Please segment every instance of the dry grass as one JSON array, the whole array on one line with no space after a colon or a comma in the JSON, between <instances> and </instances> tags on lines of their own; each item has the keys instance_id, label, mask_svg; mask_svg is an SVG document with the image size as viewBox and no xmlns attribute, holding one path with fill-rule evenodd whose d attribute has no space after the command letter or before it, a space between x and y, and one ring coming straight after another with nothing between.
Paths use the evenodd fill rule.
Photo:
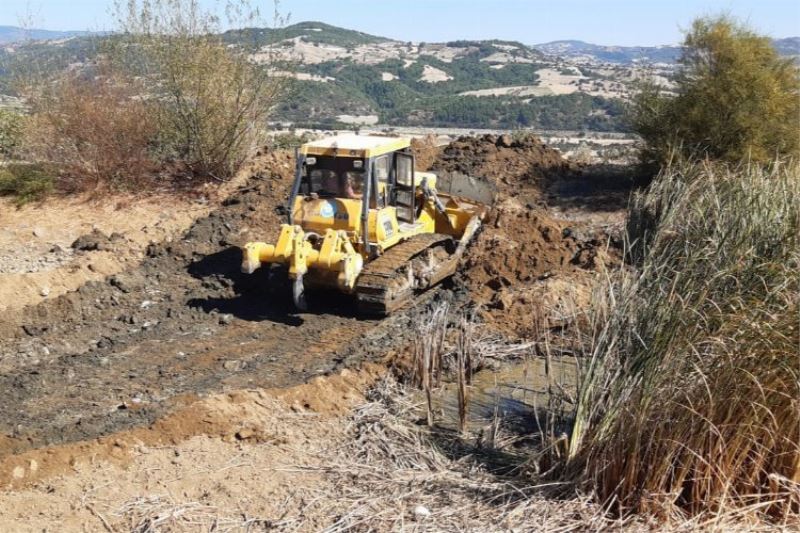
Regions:
<instances>
[{"instance_id":1,"label":"dry grass","mask_svg":"<svg viewBox=\"0 0 800 533\"><path fill-rule=\"evenodd\" d=\"M629 224L631 254L639 270L622 272L595 303L593 335L581 384L570 445L571 469L596 493L600 501L619 512L641 511L698 525L755 517L775 525L800 525L797 514L800 507L800 203L800 166L775 164L769 171L754 167L731 169L700 164L666 169L645 194L633 199Z\"/></svg>"},{"instance_id":2,"label":"dry grass","mask_svg":"<svg viewBox=\"0 0 800 533\"><path fill-rule=\"evenodd\" d=\"M542 531L600 530L612 524L603 515L602 509L577 496L563 502L546 497L548 486L538 486L529 478L499 477L486 471L477 455L454 453L464 447L460 436L437 434L435 430L414 423L418 406L413 404L410 396L392 380L386 380L373 389L369 402L358 409L352 417L349 431L352 437L325 469L336 482L336 505L338 517L325 531L335 532L355 530L364 531ZM347 511L340 512L343 503Z\"/></svg>"},{"instance_id":3,"label":"dry grass","mask_svg":"<svg viewBox=\"0 0 800 533\"><path fill-rule=\"evenodd\" d=\"M91 508L92 512L109 531L132 531L138 533L205 531L323 531L327 532L364 531L569 531L603 530L610 526L638 528L642 523L634 521L609 521L600 507L590 502L588 497L574 497L564 500L549 498L552 482L539 487L531 477L498 476L487 470L479 453L464 453L475 448L466 442L467 436L443 432L416 423L421 407L414 402L415 394L407 391L393 379L387 377L369 392L368 401L341 421L347 425L345 439L336 438L302 464L286 464L280 470L297 473L300 480L310 473L323 476L324 483L287 495L283 515L266 517L252 516L205 501L197 501L163 493L142 495L112 509ZM500 433L496 441L497 452L514 443ZM254 475L263 475L265 484L271 482L262 470Z\"/></svg>"},{"instance_id":4,"label":"dry grass","mask_svg":"<svg viewBox=\"0 0 800 533\"><path fill-rule=\"evenodd\" d=\"M610 518L602 506L574 492L572 485L544 480L529 469L519 469L508 475L493 473L486 462L489 453L514 453L514 441L498 429L492 450L482 450L472 444L474 435L463 435L417 424L421 406L415 403L416 394L409 392L389 377L371 389L366 402L341 421L347 425L344 438L337 434L328 445L311 452L299 442L295 444L308 460L276 467L281 471L298 473L297 491L289 492L280 512L267 517L254 515L211 501L183 498L179 494L157 493L144 494L116 506L85 504L108 531L133 531L139 533L204 531L242 532L255 531L548 531L673 531L722 530L735 525L738 531L767 531L763 523L719 522L708 524L696 519L664 523L640 516L621 519ZM286 423L303 424L293 417L308 415L287 412ZM253 471L270 484L269 471ZM303 479L317 479L316 484L302 488ZM271 446L264 443L246 446Z\"/></svg>"},{"instance_id":5,"label":"dry grass","mask_svg":"<svg viewBox=\"0 0 800 533\"><path fill-rule=\"evenodd\" d=\"M445 340L447 333L449 314L449 306L446 302L433 308L429 314L422 315L415 326L416 330L413 361L413 378L416 385L424 391L427 401L427 422L429 426L434 424L434 416L432 402L432 390L440 385L443 375L443 354Z\"/></svg>"},{"instance_id":6,"label":"dry grass","mask_svg":"<svg viewBox=\"0 0 800 533\"><path fill-rule=\"evenodd\" d=\"M376 385L370 394L369 402L357 409L350 418L348 442L325 461L324 472L333 485L334 494L326 494L313 501L314 514L328 517L326 532L363 531L539 531L558 532L581 531L701 531L714 530L763 531L774 530L774 524L756 521L743 523L736 515L721 516L712 521L675 516L668 521L645 515L615 518L589 496L576 493L572 484L549 481L527 469L519 469L506 476L490 472L483 452L468 442L472 436L445 432L415 423L420 407L412 402L414 397L390 378ZM503 439L499 437L497 452L513 452L513 439L507 440L508 448L504 448ZM305 530L306 523L286 521L286 530Z\"/></svg>"},{"instance_id":7,"label":"dry grass","mask_svg":"<svg viewBox=\"0 0 800 533\"><path fill-rule=\"evenodd\" d=\"M275 529L282 526L282 522L260 518L232 515L214 506L196 502L177 502L167 495L156 495L137 498L126 503L114 513L114 517L124 519L132 533L156 533L168 531L212 531L221 533ZM100 519L107 531L114 531L107 519L92 509L92 513Z\"/></svg>"},{"instance_id":8,"label":"dry grass","mask_svg":"<svg viewBox=\"0 0 800 533\"><path fill-rule=\"evenodd\" d=\"M422 387L422 377L424 373L426 357L430 359L429 363L433 376L434 387L439 385L444 374L447 370L455 368L455 360L462 350L468 363L467 374L468 383L472 374L481 369L494 367L501 362L523 360L536 350L538 341L512 342L489 326L477 322L477 311L462 313L453 313L448 303L439 303L431 311L417 315L415 323L415 340L412 372L415 385Z\"/></svg>"}]
</instances>

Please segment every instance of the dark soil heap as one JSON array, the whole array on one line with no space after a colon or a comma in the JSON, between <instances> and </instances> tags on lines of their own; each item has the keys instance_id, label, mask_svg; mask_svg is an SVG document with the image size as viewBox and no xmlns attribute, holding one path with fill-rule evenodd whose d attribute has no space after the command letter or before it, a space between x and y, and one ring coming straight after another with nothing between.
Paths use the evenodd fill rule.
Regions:
<instances>
[{"instance_id":1,"label":"dark soil heap","mask_svg":"<svg viewBox=\"0 0 800 533\"><path fill-rule=\"evenodd\" d=\"M496 184L501 192L512 197L522 192L530 193L538 192L543 179L567 174L573 171L571 165L564 159L559 151L548 146L533 134L516 137L509 135L486 135L479 137L460 137L445 148L439 158L432 166L433 170L454 171L473 176L487 178Z\"/></svg>"},{"instance_id":2,"label":"dark soil heap","mask_svg":"<svg viewBox=\"0 0 800 533\"><path fill-rule=\"evenodd\" d=\"M544 306L559 303L551 301L554 290L562 291L564 284L584 287L580 297L587 296L589 282L593 271L617 259L606 253L605 247L608 237L588 227L553 218L544 207L542 190L546 180L554 180L574 175L575 171L559 152L532 135L516 139L508 135L487 135L480 137L462 137L447 146L433 166L434 170L455 171L487 179L498 187L498 196L481 232L469 248L460 277L469 289L473 300L487 311L484 316L509 333L524 336L536 329L536 317L542 315Z\"/></svg>"}]
</instances>

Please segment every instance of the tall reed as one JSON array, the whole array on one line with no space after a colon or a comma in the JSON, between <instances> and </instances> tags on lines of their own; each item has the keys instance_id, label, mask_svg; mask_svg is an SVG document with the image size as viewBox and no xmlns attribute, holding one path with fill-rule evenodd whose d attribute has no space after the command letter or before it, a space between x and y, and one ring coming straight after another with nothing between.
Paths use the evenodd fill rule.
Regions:
<instances>
[{"instance_id":1,"label":"tall reed","mask_svg":"<svg viewBox=\"0 0 800 533\"><path fill-rule=\"evenodd\" d=\"M606 503L622 512L650 510L696 514L756 511L782 516L799 512L800 489L800 165L775 163L767 169L748 165L733 168L703 164L677 164L663 170L646 192L633 197L628 220L629 256L634 268L626 269L596 297L593 309L593 336L582 371L569 450L569 468Z\"/></svg>"},{"instance_id":2,"label":"tall reed","mask_svg":"<svg viewBox=\"0 0 800 533\"><path fill-rule=\"evenodd\" d=\"M443 372L443 359L444 343L447 332L449 311L449 303L440 303L428 313L422 315L415 325L413 370L415 384L425 392L427 407L427 424L432 427L434 420L434 416L432 396L432 391L441 384Z\"/></svg>"}]
</instances>

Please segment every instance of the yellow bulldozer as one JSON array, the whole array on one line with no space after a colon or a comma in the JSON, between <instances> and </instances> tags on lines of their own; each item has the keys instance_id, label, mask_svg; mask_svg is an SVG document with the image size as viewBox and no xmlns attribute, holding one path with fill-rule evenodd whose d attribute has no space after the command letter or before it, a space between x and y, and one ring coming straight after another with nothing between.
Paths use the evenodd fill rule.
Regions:
<instances>
[{"instance_id":1,"label":"yellow bulldozer","mask_svg":"<svg viewBox=\"0 0 800 533\"><path fill-rule=\"evenodd\" d=\"M244 245L242 271L249 274L265 264L282 265L288 269L294 303L299 310L306 310L306 288L325 287L355 295L360 312L385 315L407 303L415 293L424 290L453 275L466 247L478 229L494 197L492 186L478 179L456 174L437 174L416 171L409 138L347 134L305 143L297 152L295 177L287 208L288 215L275 244L251 242Z\"/></svg>"}]
</instances>

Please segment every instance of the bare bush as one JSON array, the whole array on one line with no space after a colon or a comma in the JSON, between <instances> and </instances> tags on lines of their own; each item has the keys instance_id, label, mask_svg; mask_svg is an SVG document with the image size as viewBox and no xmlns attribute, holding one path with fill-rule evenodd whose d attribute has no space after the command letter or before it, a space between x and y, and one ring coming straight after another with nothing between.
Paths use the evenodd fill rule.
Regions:
<instances>
[{"instance_id":1,"label":"bare bush","mask_svg":"<svg viewBox=\"0 0 800 533\"><path fill-rule=\"evenodd\" d=\"M269 43L248 41L249 32L239 29L236 38L227 43L223 27L243 28L259 25L262 19L250 0L229 0L223 4L225 21L193 0L119 0L115 5L119 30L113 35L97 39L95 45L99 53L93 62L60 69L38 62L15 67L18 89L31 111L18 151L27 159L58 169L56 186L64 191L107 188L137 190L143 186L164 183L154 177L213 178L224 180L234 175L252 148L266 141L266 118L282 89L286 78L271 76L273 56ZM273 25L284 24L276 5ZM259 62L251 61L252 53L258 52Z\"/></svg>"},{"instance_id":2,"label":"bare bush","mask_svg":"<svg viewBox=\"0 0 800 533\"><path fill-rule=\"evenodd\" d=\"M161 158L174 158L184 162L196 175L226 178L234 174L252 147L263 142L267 117L282 90L285 78L272 76L274 57L269 46L264 50L255 43L228 44L224 41L220 19L193 0L127 0L116 2L116 12L122 37L112 41L109 54L118 69L142 76L157 104L155 108L158 127L158 146ZM229 0L225 7L227 26L245 28L257 25L261 19L257 10L246 0ZM277 26L285 21L277 14L277 4L272 24ZM257 64L250 59L250 54L257 51L261 60Z\"/></svg>"},{"instance_id":3,"label":"bare bush","mask_svg":"<svg viewBox=\"0 0 800 533\"><path fill-rule=\"evenodd\" d=\"M24 134L25 157L37 161L51 162L58 165L60 178L59 187L70 190L80 190L102 186L114 188L133 189L142 186L158 166L151 153L151 147L157 133L153 108L146 100L139 97L139 91L132 80L101 76L87 78L72 74L64 74L43 89L28 91L32 114L27 122Z\"/></svg>"}]
</instances>

